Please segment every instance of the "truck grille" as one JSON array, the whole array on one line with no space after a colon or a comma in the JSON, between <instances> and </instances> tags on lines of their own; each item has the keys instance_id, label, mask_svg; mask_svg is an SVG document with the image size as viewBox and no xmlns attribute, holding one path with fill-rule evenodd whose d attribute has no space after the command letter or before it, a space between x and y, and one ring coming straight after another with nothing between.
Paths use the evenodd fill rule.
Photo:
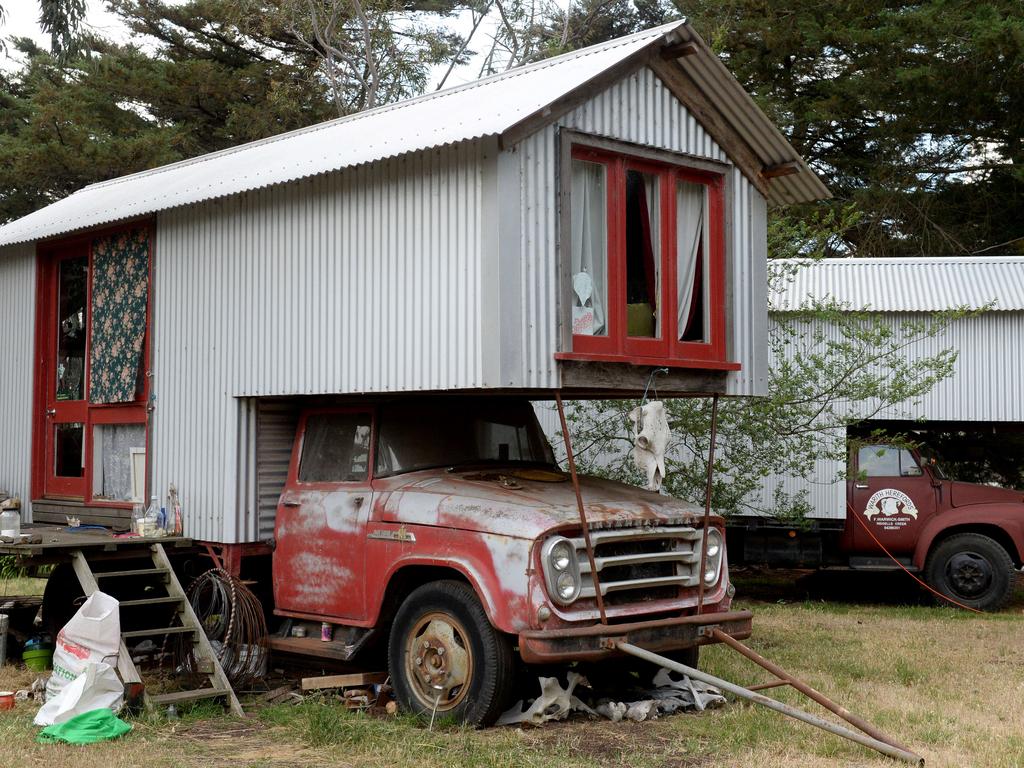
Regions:
<instances>
[{"instance_id":1,"label":"truck grille","mask_svg":"<svg viewBox=\"0 0 1024 768\"><path fill-rule=\"evenodd\" d=\"M607 603L614 604L676 598L680 588L694 587L698 586L701 532L689 526L658 526L591 531L599 583L602 595ZM595 598L595 592L584 540L581 536L571 539L576 550L582 581L581 598Z\"/></svg>"}]
</instances>

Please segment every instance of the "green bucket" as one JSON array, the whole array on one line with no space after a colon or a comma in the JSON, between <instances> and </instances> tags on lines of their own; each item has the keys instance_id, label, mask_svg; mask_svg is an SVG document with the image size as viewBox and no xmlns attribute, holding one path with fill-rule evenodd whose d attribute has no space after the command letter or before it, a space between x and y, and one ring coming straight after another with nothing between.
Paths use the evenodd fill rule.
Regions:
<instances>
[{"instance_id":1,"label":"green bucket","mask_svg":"<svg viewBox=\"0 0 1024 768\"><path fill-rule=\"evenodd\" d=\"M51 668L52 657L53 653L52 649L38 649L24 651L21 658L28 668L34 671L45 671Z\"/></svg>"}]
</instances>

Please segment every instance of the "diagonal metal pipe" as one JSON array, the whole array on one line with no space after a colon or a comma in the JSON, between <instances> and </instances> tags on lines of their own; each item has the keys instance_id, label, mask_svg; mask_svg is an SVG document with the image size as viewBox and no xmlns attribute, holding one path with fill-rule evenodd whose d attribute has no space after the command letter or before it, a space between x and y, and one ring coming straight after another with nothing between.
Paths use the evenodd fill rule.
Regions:
<instances>
[{"instance_id":1,"label":"diagonal metal pipe","mask_svg":"<svg viewBox=\"0 0 1024 768\"><path fill-rule=\"evenodd\" d=\"M918 755L867 735L857 732L804 711L709 674L625 642L617 642L616 646L620 651L717 687L745 700L765 706L779 713L826 731L892 757L920 767L924 766L925 760Z\"/></svg>"}]
</instances>

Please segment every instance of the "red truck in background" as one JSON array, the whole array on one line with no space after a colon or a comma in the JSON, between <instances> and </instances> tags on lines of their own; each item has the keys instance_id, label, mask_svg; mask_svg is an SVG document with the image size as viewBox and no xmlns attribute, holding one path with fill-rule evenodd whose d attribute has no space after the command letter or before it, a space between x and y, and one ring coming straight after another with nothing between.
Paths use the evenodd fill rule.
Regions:
<instances>
[{"instance_id":1,"label":"red truck in background","mask_svg":"<svg viewBox=\"0 0 1024 768\"><path fill-rule=\"evenodd\" d=\"M938 461L925 445L911 449L903 439L883 440L876 437L851 442L848 471L846 520L835 521L816 520L805 526L782 525L752 518L731 519L727 536L734 562L797 567L840 567L872 571L905 569L918 573L930 587L961 604L978 610L997 611L1011 597L1024 556L1024 491L955 481L946 477Z\"/></svg>"},{"instance_id":2,"label":"red truck in background","mask_svg":"<svg viewBox=\"0 0 1024 768\"><path fill-rule=\"evenodd\" d=\"M322 622L356 654L375 635L386 645L389 671L398 700L409 712L439 712L477 725L493 722L510 702L517 656L524 663L595 661L615 656L609 641L617 638L695 665L697 645L710 641L699 630L712 625L737 638L750 636L751 613L730 610L734 587L729 583L723 519L713 516L708 531L702 530L702 508L609 480L583 476L581 485L608 622L602 625L572 485L559 467L528 399L464 396L401 398L306 410L299 420L288 479L277 511L273 565L275 614L295 622ZM698 582L704 578L703 610L698 613ZM706 568L700 574L701 547L706 547Z\"/></svg>"}]
</instances>

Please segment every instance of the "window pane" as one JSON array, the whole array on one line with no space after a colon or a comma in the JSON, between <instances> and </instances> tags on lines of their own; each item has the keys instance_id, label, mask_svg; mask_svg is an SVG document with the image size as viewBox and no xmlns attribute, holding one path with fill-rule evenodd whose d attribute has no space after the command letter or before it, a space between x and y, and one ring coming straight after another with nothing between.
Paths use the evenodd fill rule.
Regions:
<instances>
[{"instance_id":1,"label":"window pane","mask_svg":"<svg viewBox=\"0 0 1024 768\"><path fill-rule=\"evenodd\" d=\"M873 445L860 448L859 453L859 470L865 477L900 477L899 451L891 446Z\"/></svg>"},{"instance_id":2,"label":"window pane","mask_svg":"<svg viewBox=\"0 0 1024 768\"><path fill-rule=\"evenodd\" d=\"M518 463L554 465L554 457L531 404L524 401L461 398L456 400L428 404L392 404L381 409L376 472L377 477L429 468L486 465L505 465Z\"/></svg>"},{"instance_id":3,"label":"window pane","mask_svg":"<svg viewBox=\"0 0 1024 768\"><path fill-rule=\"evenodd\" d=\"M58 286L57 371L56 397L58 401L83 400L86 342L86 326L88 271L88 257L61 260L59 265Z\"/></svg>"},{"instance_id":4,"label":"window pane","mask_svg":"<svg viewBox=\"0 0 1024 768\"><path fill-rule=\"evenodd\" d=\"M371 419L368 413L340 413L336 414L315 414L308 418L305 430L298 478L300 482L348 482L364 480L368 477L368 461Z\"/></svg>"},{"instance_id":5,"label":"window pane","mask_svg":"<svg viewBox=\"0 0 1024 768\"><path fill-rule=\"evenodd\" d=\"M921 476L923 472L911 452L905 449L900 449L900 462L901 476L906 477L914 477Z\"/></svg>"},{"instance_id":6,"label":"window pane","mask_svg":"<svg viewBox=\"0 0 1024 768\"><path fill-rule=\"evenodd\" d=\"M146 432L144 424L105 424L93 427L92 449L94 454L92 467L93 475L93 494L96 499L144 502Z\"/></svg>"},{"instance_id":7,"label":"window pane","mask_svg":"<svg viewBox=\"0 0 1024 768\"><path fill-rule=\"evenodd\" d=\"M708 211L706 186L681 181L677 187L676 201L677 209L677 259L678 333L680 341L699 342L708 342L707 297L707 221Z\"/></svg>"},{"instance_id":8,"label":"window pane","mask_svg":"<svg viewBox=\"0 0 1024 768\"><path fill-rule=\"evenodd\" d=\"M61 423L54 426L54 475L58 477L81 478L84 474L84 425L80 423Z\"/></svg>"},{"instance_id":9,"label":"window pane","mask_svg":"<svg viewBox=\"0 0 1024 768\"><path fill-rule=\"evenodd\" d=\"M657 176L632 170L626 172L626 224L627 334L631 337L657 337L660 332L658 327L661 265L659 200Z\"/></svg>"},{"instance_id":10,"label":"window pane","mask_svg":"<svg viewBox=\"0 0 1024 768\"><path fill-rule=\"evenodd\" d=\"M572 322L574 335L607 335L607 207L606 168L603 164L572 160L571 222Z\"/></svg>"}]
</instances>

